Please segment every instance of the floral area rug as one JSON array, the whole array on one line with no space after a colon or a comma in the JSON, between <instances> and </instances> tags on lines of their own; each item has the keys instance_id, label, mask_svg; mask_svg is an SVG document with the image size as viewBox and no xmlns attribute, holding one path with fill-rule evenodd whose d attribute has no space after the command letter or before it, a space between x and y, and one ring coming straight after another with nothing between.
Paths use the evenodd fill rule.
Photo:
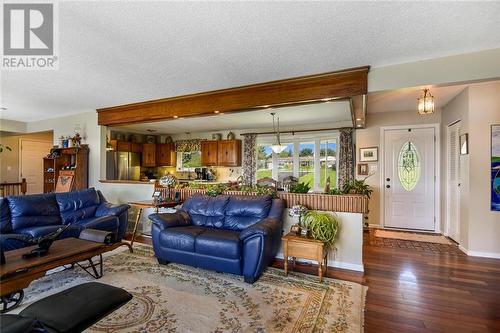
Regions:
<instances>
[{"instance_id":1,"label":"floral area rug","mask_svg":"<svg viewBox=\"0 0 500 333\"><path fill-rule=\"evenodd\" d=\"M252 285L245 283L242 277L228 274L218 273L177 264L159 265L154 257L151 247L136 245L133 253L119 249L104 259L104 276L98 281L123 288L133 294L133 299L121 308L106 317L85 332L288 332L362 332L364 303L367 288L360 284L325 278L323 283L318 282L318 277L292 272L286 277L281 269L268 268L257 282ZM23 307L37 300L75 285L94 280L81 269L75 268L50 274L33 282L25 292L25 299Z\"/></svg>"}]
</instances>

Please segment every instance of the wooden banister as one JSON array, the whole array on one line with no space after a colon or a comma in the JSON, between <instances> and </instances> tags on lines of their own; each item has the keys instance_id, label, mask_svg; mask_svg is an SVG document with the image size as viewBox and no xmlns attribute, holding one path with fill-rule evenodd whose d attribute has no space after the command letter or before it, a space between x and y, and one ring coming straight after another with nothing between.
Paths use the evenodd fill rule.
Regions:
<instances>
[{"instance_id":1,"label":"wooden banister","mask_svg":"<svg viewBox=\"0 0 500 333\"><path fill-rule=\"evenodd\" d=\"M25 195L27 191L27 183L25 177L24 179L23 177L21 182L14 182L10 183L6 182L0 183L0 197L10 196L21 195Z\"/></svg>"}]
</instances>

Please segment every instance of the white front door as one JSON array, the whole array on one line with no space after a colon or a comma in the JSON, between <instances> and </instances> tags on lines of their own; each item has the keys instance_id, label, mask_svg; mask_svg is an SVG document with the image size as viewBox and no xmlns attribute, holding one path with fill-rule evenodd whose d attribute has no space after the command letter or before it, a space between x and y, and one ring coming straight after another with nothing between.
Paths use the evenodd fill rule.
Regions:
<instances>
[{"instance_id":1,"label":"white front door","mask_svg":"<svg viewBox=\"0 0 500 333\"><path fill-rule=\"evenodd\" d=\"M385 227L434 231L435 227L435 178L436 174L435 167L435 128L414 128L391 130L384 130L384 179L383 186Z\"/></svg>"},{"instance_id":2,"label":"white front door","mask_svg":"<svg viewBox=\"0 0 500 333\"><path fill-rule=\"evenodd\" d=\"M460 121L448 126L447 131L447 192L447 208L446 212L447 230L448 236L459 243L459 229L460 207L460 158L460 150L459 141L461 125Z\"/></svg>"},{"instance_id":3,"label":"white front door","mask_svg":"<svg viewBox=\"0 0 500 333\"><path fill-rule=\"evenodd\" d=\"M43 158L49 153L53 143L51 142L37 141L25 140L21 139L21 178L26 178L27 184L27 194L34 194L43 193Z\"/></svg>"}]
</instances>

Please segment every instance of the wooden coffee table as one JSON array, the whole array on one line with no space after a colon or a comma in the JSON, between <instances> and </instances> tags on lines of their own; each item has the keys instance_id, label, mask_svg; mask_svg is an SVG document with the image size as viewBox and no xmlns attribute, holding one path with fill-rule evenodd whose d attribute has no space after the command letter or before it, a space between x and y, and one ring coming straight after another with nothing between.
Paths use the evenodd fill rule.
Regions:
<instances>
[{"instance_id":1,"label":"wooden coffee table","mask_svg":"<svg viewBox=\"0 0 500 333\"><path fill-rule=\"evenodd\" d=\"M26 247L11 251L5 252L6 263L0 266L0 294L3 305L0 312L4 312L9 311L20 304L24 295L23 289L27 288L31 282L38 278L43 277L48 270L71 264L72 268L75 264L82 268L89 274L98 280L103 274L103 263L102 254L113 250L121 246L128 246L131 253L133 248L127 242L119 242L111 245L74 238L66 238L64 239L55 241L50 248L48 254L44 256L25 259L21 256L29 252L37 246ZM92 260L96 255L99 259L96 263ZM89 262L86 265L81 262Z\"/></svg>"}]
</instances>

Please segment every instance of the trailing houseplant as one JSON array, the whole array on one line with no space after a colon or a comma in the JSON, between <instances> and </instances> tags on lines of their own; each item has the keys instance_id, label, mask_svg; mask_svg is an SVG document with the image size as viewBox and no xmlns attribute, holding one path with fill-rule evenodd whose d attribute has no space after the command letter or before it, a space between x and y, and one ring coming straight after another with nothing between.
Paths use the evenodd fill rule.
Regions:
<instances>
[{"instance_id":1,"label":"trailing houseplant","mask_svg":"<svg viewBox=\"0 0 500 333\"><path fill-rule=\"evenodd\" d=\"M209 185L205 193L208 196L215 197L219 195L223 194L226 189L227 188L223 185L221 184L217 184L215 185Z\"/></svg>"},{"instance_id":2,"label":"trailing houseplant","mask_svg":"<svg viewBox=\"0 0 500 333\"><path fill-rule=\"evenodd\" d=\"M335 239L338 233L339 229L340 222L337 216L333 214L325 212L313 211L309 211L304 218L304 223L306 223L308 228L311 232L311 236L315 239L323 242L329 247L333 246L335 242Z\"/></svg>"},{"instance_id":3,"label":"trailing houseplant","mask_svg":"<svg viewBox=\"0 0 500 333\"><path fill-rule=\"evenodd\" d=\"M289 192L294 193L308 193L311 188L311 187L308 183L300 182L301 183L297 183L290 185L290 187Z\"/></svg>"}]
</instances>

